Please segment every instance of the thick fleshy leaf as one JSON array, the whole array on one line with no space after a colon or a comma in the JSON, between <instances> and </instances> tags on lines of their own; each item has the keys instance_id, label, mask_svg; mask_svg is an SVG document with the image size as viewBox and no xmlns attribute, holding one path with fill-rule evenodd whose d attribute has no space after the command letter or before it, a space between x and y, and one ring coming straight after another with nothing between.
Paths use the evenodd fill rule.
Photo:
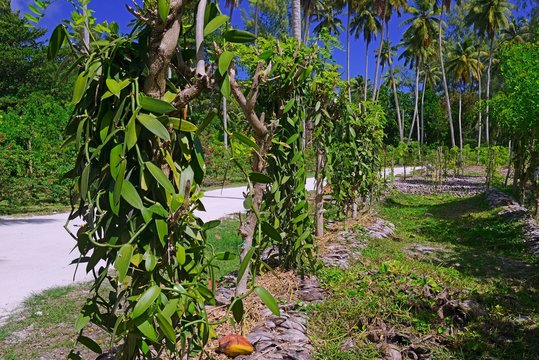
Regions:
<instances>
[{"instance_id":1,"label":"thick fleshy leaf","mask_svg":"<svg viewBox=\"0 0 539 360\"><path fill-rule=\"evenodd\" d=\"M145 291L136 304L131 315L132 318L134 319L140 316L154 303L157 298L161 294L161 290L159 286L153 285Z\"/></svg>"},{"instance_id":2,"label":"thick fleshy leaf","mask_svg":"<svg viewBox=\"0 0 539 360\"><path fill-rule=\"evenodd\" d=\"M227 41L235 43L244 43L251 42L255 41L257 37L253 34L247 31L234 29L233 29L226 31L223 35L223 36Z\"/></svg>"},{"instance_id":3,"label":"thick fleshy leaf","mask_svg":"<svg viewBox=\"0 0 539 360\"><path fill-rule=\"evenodd\" d=\"M154 178L167 192L171 193L175 193L174 187L170 181L166 176L161 169L151 162L145 162L146 168L147 168Z\"/></svg>"},{"instance_id":4,"label":"thick fleshy leaf","mask_svg":"<svg viewBox=\"0 0 539 360\"><path fill-rule=\"evenodd\" d=\"M235 299L231 307L232 313L236 322L239 323L242 321L244 314L244 309L243 302L241 298L237 298L239 299Z\"/></svg>"},{"instance_id":5,"label":"thick fleshy leaf","mask_svg":"<svg viewBox=\"0 0 539 360\"><path fill-rule=\"evenodd\" d=\"M227 74L226 74L223 79L220 89L221 94L226 98L230 98L231 92L229 75Z\"/></svg>"},{"instance_id":6,"label":"thick fleshy leaf","mask_svg":"<svg viewBox=\"0 0 539 360\"><path fill-rule=\"evenodd\" d=\"M87 82L88 79L84 72L81 72L75 81L74 86L72 102L74 104L78 104L82 98L83 97Z\"/></svg>"},{"instance_id":7,"label":"thick fleshy leaf","mask_svg":"<svg viewBox=\"0 0 539 360\"><path fill-rule=\"evenodd\" d=\"M229 251L224 251L226 252L221 252L216 254L215 257L215 259L220 260L232 260L237 258L237 256L236 254Z\"/></svg>"},{"instance_id":8,"label":"thick fleshy leaf","mask_svg":"<svg viewBox=\"0 0 539 360\"><path fill-rule=\"evenodd\" d=\"M78 342L97 354L101 354L102 350L100 346L95 341L88 337L81 335L79 335L77 339Z\"/></svg>"},{"instance_id":9,"label":"thick fleshy leaf","mask_svg":"<svg viewBox=\"0 0 539 360\"><path fill-rule=\"evenodd\" d=\"M137 117L138 121L147 129L154 134L164 140L170 141L170 135L168 131L164 125L153 115L149 114L139 114Z\"/></svg>"},{"instance_id":10,"label":"thick fleshy leaf","mask_svg":"<svg viewBox=\"0 0 539 360\"><path fill-rule=\"evenodd\" d=\"M237 132L233 132L233 137L244 144L257 150L259 150L260 149L258 145L251 139L245 135L241 133Z\"/></svg>"},{"instance_id":11,"label":"thick fleshy leaf","mask_svg":"<svg viewBox=\"0 0 539 360\"><path fill-rule=\"evenodd\" d=\"M118 277L119 283L123 281L127 273L133 252L133 246L130 244L124 244L120 249L117 254L116 260L114 265L118 273Z\"/></svg>"},{"instance_id":12,"label":"thick fleshy leaf","mask_svg":"<svg viewBox=\"0 0 539 360\"><path fill-rule=\"evenodd\" d=\"M260 173L255 172L251 172L249 175L249 179L254 182L259 183L272 183L273 181L273 179L267 175Z\"/></svg>"},{"instance_id":13,"label":"thick fleshy leaf","mask_svg":"<svg viewBox=\"0 0 539 360\"><path fill-rule=\"evenodd\" d=\"M157 342L158 340L158 334L153 325L147 320L137 325L137 327L142 334L148 339L153 342Z\"/></svg>"},{"instance_id":14,"label":"thick fleshy leaf","mask_svg":"<svg viewBox=\"0 0 539 360\"><path fill-rule=\"evenodd\" d=\"M54 29L50 38L49 42L47 55L49 60L56 58L59 50L64 42L66 37L66 33L64 25L60 24Z\"/></svg>"},{"instance_id":15,"label":"thick fleshy leaf","mask_svg":"<svg viewBox=\"0 0 539 360\"><path fill-rule=\"evenodd\" d=\"M224 15L225 14L220 14L213 18L205 27L203 33L204 37L208 36L209 35L215 31L221 26L226 23L227 19L228 21L228 16Z\"/></svg>"},{"instance_id":16,"label":"thick fleshy leaf","mask_svg":"<svg viewBox=\"0 0 539 360\"><path fill-rule=\"evenodd\" d=\"M244 275L250 262L254 252L255 248L251 248L247 253L241 263L238 271L237 280L239 281Z\"/></svg>"},{"instance_id":17,"label":"thick fleshy leaf","mask_svg":"<svg viewBox=\"0 0 539 360\"><path fill-rule=\"evenodd\" d=\"M145 110L155 113L159 114L163 114L171 112L177 109L169 103L161 100L142 95L140 95L139 102L141 107Z\"/></svg>"},{"instance_id":18,"label":"thick fleshy leaf","mask_svg":"<svg viewBox=\"0 0 539 360\"><path fill-rule=\"evenodd\" d=\"M167 121L171 124L174 129L179 130L185 132L193 132L197 131L197 126L190 122L189 121L178 118L173 117L169 117Z\"/></svg>"},{"instance_id":19,"label":"thick fleshy leaf","mask_svg":"<svg viewBox=\"0 0 539 360\"><path fill-rule=\"evenodd\" d=\"M219 56L218 65L218 69L221 75L223 75L228 72L229 67L231 62L234 57L234 53L233 53L229 51L225 51Z\"/></svg>"},{"instance_id":20,"label":"thick fleshy leaf","mask_svg":"<svg viewBox=\"0 0 539 360\"><path fill-rule=\"evenodd\" d=\"M159 327L167 339L172 343L176 345L176 334L172 325L171 322L166 319L163 314L157 312L156 316Z\"/></svg>"},{"instance_id":21,"label":"thick fleshy leaf","mask_svg":"<svg viewBox=\"0 0 539 360\"><path fill-rule=\"evenodd\" d=\"M143 203L141 198L133 184L127 180L124 180L123 183L121 191L121 196L132 206L137 209L141 210L143 207Z\"/></svg>"},{"instance_id":22,"label":"thick fleshy leaf","mask_svg":"<svg viewBox=\"0 0 539 360\"><path fill-rule=\"evenodd\" d=\"M265 221L261 223L261 228L262 232L274 240L279 243L283 240L280 234L272 225Z\"/></svg>"},{"instance_id":23,"label":"thick fleshy leaf","mask_svg":"<svg viewBox=\"0 0 539 360\"><path fill-rule=\"evenodd\" d=\"M280 316L280 310L278 305L276 301L272 295L264 288L259 286L256 286L254 291L262 301L274 315L279 316Z\"/></svg>"},{"instance_id":24,"label":"thick fleshy leaf","mask_svg":"<svg viewBox=\"0 0 539 360\"><path fill-rule=\"evenodd\" d=\"M166 22L169 14L170 8L170 0L158 0L158 12L160 19L164 22Z\"/></svg>"}]
</instances>

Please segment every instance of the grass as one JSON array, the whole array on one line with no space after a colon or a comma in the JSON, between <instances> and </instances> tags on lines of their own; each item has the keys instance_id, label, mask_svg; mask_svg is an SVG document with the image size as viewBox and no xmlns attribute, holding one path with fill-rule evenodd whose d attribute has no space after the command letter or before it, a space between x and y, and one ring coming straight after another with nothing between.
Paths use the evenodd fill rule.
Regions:
<instances>
[{"instance_id":1,"label":"grass","mask_svg":"<svg viewBox=\"0 0 539 360\"><path fill-rule=\"evenodd\" d=\"M320 273L321 282L333 295L326 301L313 309L309 329L317 351L316 359L376 359L386 356L375 337L383 334L401 349L408 349L416 354L427 353L433 359L539 359L539 329L539 281L537 259L529 256L520 240L521 224L503 221L493 209L489 209L483 197L457 198L445 195L424 196L393 194L378 208L379 213L396 225L396 241L371 239L356 264L347 270L325 268ZM440 319L437 312L445 301L437 298L445 296L455 304L467 300L472 300L480 309L465 316L449 306L453 313ZM434 249L430 254L417 253L412 250L418 247ZM343 349L343 344L352 341L355 346L348 350Z\"/></svg>"},{"instance_id":2,"label":"grass","mask_svg":"<svg viewBox=\"0 0 539 360\"><path fill-rule=\"evenodd\" d=\"M70 209L69 205L58 203L43 203L31 205L15 205L0 201L0 216L6 215L17 216L45 215L61 212L68 212Z\"/></svg>"},{"instance_id":3,"label":"grass","mask_svg":"<svg viewBox=\"0 0 539 360\"><path fill-rule=\"evenodd\" d=\"M22 360L39 359L43 357L47 359L64 359L75 344L74 340L77 335L74 328L75 321L86 298L87 291L90 287L90 283L81 283L69 286L53 288L32 296L25 300L20 309L6 320L4 324L0 326L0 360ZM237 232L239 221L225 218L219 226L208 231L208 242L215 252L230 251L238 254L242 241ZM239 268L239 258L227 261L215 261L217 279ZM96 337L98 342L104 343L106 339L102 337L97 329L93 329L93 333ZM91 359L96 357L90 352L82 353L84 359Z\"/></svg>"}]
</instances>

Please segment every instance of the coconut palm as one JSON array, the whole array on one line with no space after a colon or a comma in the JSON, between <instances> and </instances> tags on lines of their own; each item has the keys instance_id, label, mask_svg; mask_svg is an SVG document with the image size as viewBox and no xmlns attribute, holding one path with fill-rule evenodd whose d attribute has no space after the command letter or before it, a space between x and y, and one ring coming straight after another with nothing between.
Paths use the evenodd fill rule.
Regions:
<instances>
[{"instance_id":1,"label":"coconut palm","mask_svg":"<svg viewBox=\"0 0 539 360\"><path fill-rule=\"evenodd\" d=\"M477 52L474 45L470 39L467 39L460 43L457 43L450 55L448 63L448 69L453 75L454 79L459 86L459 111L458 115L459 133L459 146L462 151L463 148L462 125L462 93L465 91L466 85L471 83L473 78L478 79L482 70L482 64L477 59Z\"/></svg>"},{"instance_id":2,"label":"coconut palm","mask_svg":"<svg viewBox=\"0 0 539 360\"><path fill-rule=\"evenodd\" d=\"M387 41L389 41L389 22L392 16L393 12L396 12L399 17L403 14L401 13L408 8L408 0L375 0L375 4L376 13L382 25L381 30L381 35L379 45L377 52L374 85L373 100L377 99L378 95L378 85L379 71L381 63L381 58L384 35Z\"/></svg>"},{"instance_id":3,"label":"coconut palm","mask_svg":"<svg viewBox=\"0 0 539 360\"><path fill-rule=\"evenodd\" d=\"M387 42L387 52L388 50L387 62L389 67L389 71L387 75L386 85L392 89L397 115L397 120L399 128L399 132L400 142L404 141L404 123L400 111L400 106L397 89L399 87L401 80L393 68L393 57L397 50L397 46L391 46L391 42Z\"/></svg>"},{"instance_id":4,"label":"coconut palm","mask_svg":"<svg viewBox=\"0 0 539 360\"><path fill-rule=\"evenodd\" d=\"M473 0L470 7L470 10L466 18L468 24L473 25L477 33L482 37L486 37L489 42L489 58L487 70L486 98L487 102L485 113L485 137L488 146L490 143L489 116L489 106L490 92L491 74L493 55L495 37L499 31L508 27L511 13L511 8L514 6L506 0Z\"/></svg>"},{"instance_id":5,"label":"coconut palm","mask_svg":"<svg viewBox=\"0 0 539 360\"><path fill-rule=\"evenodd\" d=\"M399 58L405 58L405 64L416 70L415 87L415 99L414 112L411 129L408 141L410 141L414 124L418 121L419 83L420 72L423 64L433 53L437 32L436 20L434 16L434 11L433 2L429 0L417 0L414 7L409 7L408 11L412 16L402 23L410 25L403 34L403 42L402 44L405 49ZM418 142L420 139L419 123L417 127L418 133Z\"/></svg>"},{"instance_id":6,"label":"coconut palm","mask_svg":"<svg viewBox=\"0 0 539 360\"><path fill-rule=\"evenodd\" d=\"M352 20L350 29L353 33L356 39L362 34L365 42L365 55L364 98L365 102L367 100L368 84L368 70L369 46L373 39L378 33L381 27L381 25L374 12L372 0L366 0L368 1L363 1L358 12Z\"/></svg>"},{"instance_id":7,"label":"coconut palm","mask_svg":"<svg viewBox=\"0 0 539 360\"><path fill-rule=\"evenodd\" d=\"M451 143L452 147L456 146L455 145L455 140L452 113L449 93L445 69L443 53L443 20L444 9L450 10L451 0L441 0L441 3L439 7L440 11L438 22L438 52L440 64L440 68L442 77L442 83L444 91L445 96L445 100L449 122Z\"/></svg>"},{"instance_id":8,"label":"coconut palm","mask_svg":"<svg viewBox=\"0 0 539 360\"><path fill-rule=\"evenodd\" d=\"M326 1L321 1L323 2L318 3L318 10L313 14L314 18L314 22L318 24L312 29L315 34L320 34L323 28L328 30L331 35L339 35L343 29L342 22L338 16L339 10L332 4Z\"/></svg>"}]
</instances>

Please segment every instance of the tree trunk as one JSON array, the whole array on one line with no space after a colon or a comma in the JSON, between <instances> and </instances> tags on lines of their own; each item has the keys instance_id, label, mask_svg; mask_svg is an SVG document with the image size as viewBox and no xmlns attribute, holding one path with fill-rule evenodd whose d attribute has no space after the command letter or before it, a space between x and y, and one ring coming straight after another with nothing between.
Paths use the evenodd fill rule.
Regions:
<instances>
[{"instance_id":1,"label":"tree trunk","mask_svg":"<svg viewBox=\"0 0 539 360\"><path fill-rule=\"evenodd\" d=\"M391 62L389 63L390 75L392 84L394 100L396 108L398 125L399 127L399 133L400 141L403 142L404 140L404 125L403 118L401 115L400 110L400 106L398 98L397 88L395 82L394 74L393 71L392 64Z\"/></svg>"},{"instance_id":2,"label":"tree trunk","mask_svg":"<svg viewBox=\"0 0 539 360\"><path fill-rule=\"evenodd\" d=\"M424 142L425 127L424 124L424 105L425 95L427 83L427 73L425 70L425 75L423 83L422 93L421 102L421 129L420 144L423 144Z\"/></svg>"},{"instance_id":3,"label":"tree trunk","mask_svg":"<svg viewBox=\"0 0 539 360\"><path fill-rule=\"evenodd\" d=\"M347 24L347 28L346 26L347 31L346 38L346 58L347 76L348 96L349 102L351 99L350 76L350 28L351 12L350 5L348 5Z\"/></svg>"},{"instance_id":4,"label":"tree trunk","mask_svg":"<svg viewBox=\"0 0 539 360\"><path fill-rule=\"evenodd\" d=\"M372 101L376 99L376 97L378 86L378 78L379 70L381 59L381 55L383 44L384 35L386 26L386 22L382 20L382 27L380 39L380 42L377 53L377 59L376 63L374 80ZM385 17L385 9L384 11L384 19Z\"/></svg>"},{"instance_id":5,"label":"tree trunk","mask_svg":"<svg viewBox=\"0 0 539 360\"><path fill-rule=\"evenodd\" d=\"M485 134L487 146L491 145L490 144L490 140L489 117L489 111L490 105L489 107L490 93L491 72L493 52L494 37L493 36L490 40L489 49L489 62L487 71L486 98L487 103L486 106L485 129Z\"/></svg>"},{"instance_id":6,"label":"tree trunk","mask_svg":"<svg viewBox=\"0 0 539 360\"><path fill-rule=\"evenodd\" d=\"M368 57L369 42L366 43L365 54L365 68L364 87L364 101L367 101L368 89L368 61L369 55Z\"/></svg>"},{"instance_id":7,"label":"tree trunk","mask_svg":"<svg viewBox=\"0 0 539 360\"><path fill-rule=\"evenodd\" d=\"M228 149L228 137L227 128L228 130L227 121L227 99L224 95L223 97L222 103L223 109L223 117L224 137L224 145L225 149Z\"/></svg>"},{"instance_id":8,"label":"tree trunk","mask_svg":"<svg viewBox=\"0 0 539 360\"><path fill-rule=\"evenodd\" d=\"M325 166L325 160L323 152L320 148L317 148L316 170L315 179L315 235L318 237L323 236L324 232L324 211L323 207L324 203L324 184L323 170Z\"/></svg>"},{"instance_id":9,"label":"tree trunk","mask_svg":"<svg viewBox=\"0 0 539 360\"><path fill-rule=\"evenodd\" d=\"M479 148L481 147L482 133L482 110L481 106L482 106L481 102L482 94L482 81L481 72L478 72L478 101L479 105L478 122L478 138L477 147ZM478 50L478 55L477 60L479 65L480 59L480 50ZM478 155L479 157L479 153L478 151ZM478 161L479 163L479 158Z\"/></svg>"},{"instance_id":10,"label":"tree trunk","mask_svg":"<svg viewBox=\"0 0 539 360\"><path fill-rule=\"evenodd\" d=\"M509 158L508 167L504 183L504 186L507 186L511 171L511 166L512 162L513 152L512 140L509 140Z\"/></svg>"},{"instance_id":11,"label":"tree trunk","mask_svg":"<svg viewBox=\"0 0 539 360\"><path fill-rule=\"evenodd\" d=\"M296 39L297 39L300 43L302 39L301 34L301 1L299 0L292 0L292 37Z\"/></svg>"},{"instance_id":12,"label":"tree trunk","mask_svg":"<svg viewBox=\"0 0 539 360\"><path fill-rule=\"evenodd\" d=\"M259 11L258 0L256 0L255 3L254 20L254 34L257 38L258 34L258 13Z\"/></svg>"},{"instance_id":13,"label":"tree trunk","mask_svg":"<svg viewBox=\"0 0 539 360\"><path fill-rule=\"evenodd\" d=\"M463 143L462 124L462 88L460 92L459 90L459 113L458 118L459 124L459 147L462 154L463 147Z\"/></svg>"},{"instance_id":14,"label":"tree trunk","mask_svg":"<svg viewBox=\"0 0 539 360\"><path fill-rule=\"evenodd\" d=\"M451 142L452 147L456 146L455 145L455 140L453 122L451 107L449 92L447 82L444 63L443 54L442 29L443 31L443 4L441 7L439 23L439 33L438 46L440 63L442 76L442 80L446 101L446 106L448 114Z\"/></svg>"},{"instance_id":15,"label":"tree trunk","mask_svg":"<svg viewBox=\"0 0 539 360\"><path fill-rule=\"evenodd\" d=\"M413 134L414 126L418 117L418 113L419 93L419 81L421 65L421 61L417 64L416 69L415 91L415 100L414 111L411 128L410 127L410 132L408 138L408 144L410 144L412 135Z\"/></svg>"}]
</instances>

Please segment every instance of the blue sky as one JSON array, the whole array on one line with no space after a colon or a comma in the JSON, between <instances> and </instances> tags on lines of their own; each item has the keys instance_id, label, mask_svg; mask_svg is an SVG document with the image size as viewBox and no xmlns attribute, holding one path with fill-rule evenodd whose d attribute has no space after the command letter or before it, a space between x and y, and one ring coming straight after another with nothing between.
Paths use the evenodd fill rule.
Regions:
<instances>
[{"instance_id":1,"label":"blue sky","mask_svg":"<svg viewBox=\"0 0 539 360\"><path fill-rule=\"evenodd\" d=\"M119 23L121 30L127 31L127 25L133 17L125 8L125 4L130 3L132 1L120 0L93 0L90 4L90 8L94 10L94 15L98 21L115 21ZM40 21L40 26L51 29L64 19L69 17L72 10L71 4L66 0L56 0L47 10L45 17ZM362 39L352 39L350 48L351 50L351 78L359 74L364 74L365 60L365 45ZM392 44L397 44L400 40L401 35L404 30L400 25L405 18L405 14L402 18L393 17L390 23L390 35ZM342 65L343 69L343 78L345 75L346 55L344 50L345 36L343 33L340 39L343 45L343 50L335 50L334 55L338 63ZM375 64L374 57L374 53L378 45L378 38L370 46L369 50L370 54L369 65L369 78L373 76ZM22 13L26 12L28 3L32 3L32 0L12 0L12 7ZM233 15L233 24L241 28L241 11L235 11ZM515 12L519 14L524 14L524 9L516 9ZM227 14L229 12L224 10L224 1L220 1L222 10ZM248 2L243 0L241 7L247 6Z\"/></svg>"}]
</instances>

